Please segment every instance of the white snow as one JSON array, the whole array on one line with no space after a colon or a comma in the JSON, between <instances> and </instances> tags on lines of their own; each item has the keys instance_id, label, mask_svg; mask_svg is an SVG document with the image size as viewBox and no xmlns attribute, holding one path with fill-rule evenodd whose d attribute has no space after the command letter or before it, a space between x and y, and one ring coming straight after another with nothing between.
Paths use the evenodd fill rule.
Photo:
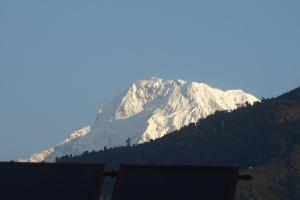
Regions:
<instances>
[{"instance_id":1,"label":"white snow","mask_svg":"<svg viewBox=\"0 0 300 200\"><path fill-rule=\"evenodd\" d=\"M79 155L86 151L100 150L107 146L107 148L126 145L126 141L129 137L132 143L143 143L153 139L159 138L190 123L195 123L200 119L212 114L218 110L226 110L230 111L237 108L237 106L248 102L252 104L259 99L240 90L233 90L223 91L209 86L203 83L189 82L181 80L165 80L155 77L145 80L141 80L133 83L127 91L122 93L107 104L98 112L95 123L90 128L89 126L74 132L62 142L49 149L39 153L35 153L24 161L37 162L46 161L50 162L54 161L56 157L60 157L68 154Z\"/></svg>"}]
</instances>

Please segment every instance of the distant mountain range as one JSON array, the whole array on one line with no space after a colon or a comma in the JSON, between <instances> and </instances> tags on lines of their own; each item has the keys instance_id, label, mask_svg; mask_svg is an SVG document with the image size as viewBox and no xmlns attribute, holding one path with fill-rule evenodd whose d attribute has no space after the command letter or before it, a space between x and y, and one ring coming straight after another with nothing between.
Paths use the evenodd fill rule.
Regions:
<instances>
[{"instance_id":1,"label":"distant mountain range","mask_svg":"<svg viewBox=\"0 0 300 200\"><path fill-rule=\"evenodd\" d=\"M96 162L105 163L110 168L117 168L120 163L157 164L232 164L239 165L243 173L247 173L253 175L253 180L245 182L241 181L239 183L236 199L243 200L258 199L269 200L300 200L300 87L278 97L269 99L264 99L260 102L253 103L254 105L246 104L231 112L225 111L218 111L214 114L200 120L196 123L192 123L182 128L155 140L142 144L125 147L117 147L96 152L86 152L79 156L65 156L59 159L58 162Z\"/></svg>"},{"instance_id":2,"label":"distant mountain range","mask_svg":"<svg viewBox=\"0 0 300 200\"><path fill-rule=\"evenodd\" d=\"M80 155L86 151L97 151L109 148L134 144L139 144L160 138L171 132L175 131L221 110L231 111L242 105L249 104L259 101L257 98L240 90L233 90L223 91L209 86L203 83L190 82L181 80L165 80L155 77L149 78L151 79L138 81L132 84L128 90L122 93L104 106L98 113L95 123L91 126L86 127L76 131L63 141L53 147L39 153L34 154L24 161L33 162L54 161L56 157L61 157L65 155Z\"/></svg>"}]
</instances>

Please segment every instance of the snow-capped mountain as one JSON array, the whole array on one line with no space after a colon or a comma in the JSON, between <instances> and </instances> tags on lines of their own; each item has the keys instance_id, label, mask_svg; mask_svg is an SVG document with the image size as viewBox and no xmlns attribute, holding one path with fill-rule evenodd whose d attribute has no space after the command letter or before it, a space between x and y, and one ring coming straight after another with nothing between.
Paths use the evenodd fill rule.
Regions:
<instances>
[{"instance_id":1,"label":"snow-capped mountain","mask_svg":"<svg viewBox=\"0 0 300 200\"><path fill-rule=\"evenodd\" d=\"M212 114L218 110L231 110L236 109L238 105L244 104L248 102L252 104L259 99L240 90L233 90L223 91L209 86L203 83L190 82L181 80L164 80L154 77L147 80L143 80L133 83L129 89L116 97L102 108L98 113L94 124L76 131L62 142L49 149L42 152L33 154L30 158L25 160L31 162L50 161L54 161L56 157L60 157L67 154L78 155L86 151L100 150L107 146L107 148L126 145L126 141L129 137L132 144L143 143L153 139L159 138L190 123L195 123L200 119Z\"/></svg>"}]
</instances>

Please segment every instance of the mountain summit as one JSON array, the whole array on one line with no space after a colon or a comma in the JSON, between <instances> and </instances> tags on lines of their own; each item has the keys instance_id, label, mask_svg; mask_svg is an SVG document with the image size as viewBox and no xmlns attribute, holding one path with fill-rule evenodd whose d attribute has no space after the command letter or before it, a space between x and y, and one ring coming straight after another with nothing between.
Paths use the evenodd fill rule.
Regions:
<instances>
[{"instance_id":1,"label":"mountain summit","mask_svg":"<svg viewBox=\"0 0 300 200\"><path fill-rule=\"evenodd\" d=\"M142 143L159 138L171 132L189 124L197 122L200 119L212 114L218 110L226 110L230 111L235 109L240 105L247 103L253 104L257 98L240 90L233 90L223 91L209 86L203 83L191 82L180 80L164 80L153 76L152 78L138 81L132 84L130 88L116 97L102 108L98 112L95 123L91 126L78 130L71 134L62 142L49 149L42 152L33 154L27 161L33 162L50 161L54 161L56 157L60 157L68 154L79 155L86 151L101 150L99 149Z\"/></svg>"}]
</instances>

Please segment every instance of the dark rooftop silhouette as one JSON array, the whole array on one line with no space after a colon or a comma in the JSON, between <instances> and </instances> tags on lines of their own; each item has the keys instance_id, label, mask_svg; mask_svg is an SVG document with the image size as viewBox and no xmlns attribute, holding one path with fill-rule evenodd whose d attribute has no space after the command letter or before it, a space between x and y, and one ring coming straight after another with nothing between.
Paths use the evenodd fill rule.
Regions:
<instances>
[{"instance_id":1,"label":"dark rooftop silhouette","mask_svg":"<svg viewBox=\"0 0 300 200\"><path fill-rule=\"evenodd\" d=\"M7 200L20 200L20 199L37 200L98 200L101 194L102 183L104 176L104 164L94 164L48 163L27 163L5 162L0 162L0 199Z\"/></svg>"},{"instance_id":2,"label":"dark rooftop silhouette","mask_svg":"<svg viewBox=\"0 0 300 200\"><path fill-rule=\"evenodd\" d=\"M238 166L188 166L154 165L121 165L112 200L141 200L139 199L148 200L165 200L169 199L176 200L181 200L185 199L192 200L204 199L217 200L233 200L236 188L238 173Z\"/></svg>"}]
</instances>

